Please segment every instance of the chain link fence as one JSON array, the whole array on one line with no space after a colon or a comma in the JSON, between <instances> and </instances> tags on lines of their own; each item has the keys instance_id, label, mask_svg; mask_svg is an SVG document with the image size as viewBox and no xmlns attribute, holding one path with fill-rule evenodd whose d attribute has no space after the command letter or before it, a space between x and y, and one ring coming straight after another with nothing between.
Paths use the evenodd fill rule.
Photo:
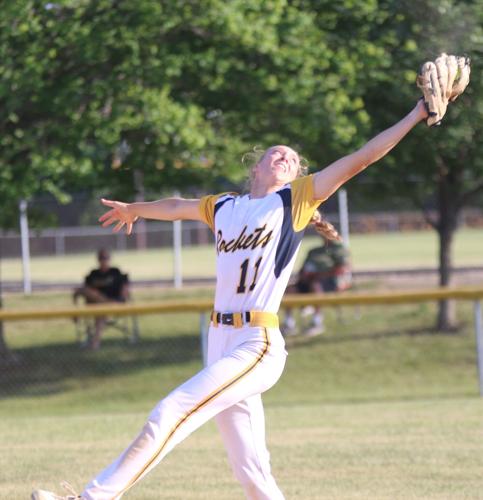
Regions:
<instances>
[{"instance_id":1,"label":"chain link fence","mask_svg":"<svg viewBox=\"0 0 483 500\"><path fill-rule=\"evenodd\" d=\"M132 376L142 385L146 373L159 374L163 377L172 377L172 371L191 374L201 368L203 361L200 322L200 313L160 314L137 316L108 316L103 328L100 347L92 350L89 340L95 331L95 318L86 318L14 321L3 322L4 339L9 351L0 352L0 400L8 400L12 398L68 394L84 389L88 391L102 391L108 394L113 386L117 389L123 380ZM35 301L43 310L50 303L54 310L62 301L57 294L45 294L46 296ZM205 329L208 319L204 314L201 318Z\"/></svg>"},{"instance_id":2,"label":"chain link fence","mask_svg":"<svg viewBox=\"0 0 483 500\"><path fill-rule=\"evenodd\" d=\"M134 227L133 236L129 237L122 233L114 234L98 226L91 225L40 229L31 229L29 237L30 256L54 256L92 252L103 246L118 251L135 249L158 248L173 246L173 222L163 222L141 221ZM350 233L388 232L429 230L430 227L420 212L403 211L399 212L385 212L350 214ZM183 221L181 227L181 238L184 246L209 244L213 237L211 231L205 224L195 221ZM3 258L16 258L21 256L22 248L21 237L18 231L0 231L0 244ZM460 227L483 228L483 209L470 209L463 212L460 219ZM324 214L332 223L338 224L340 219L336 212Z\"/></svg>"}]
</instances>

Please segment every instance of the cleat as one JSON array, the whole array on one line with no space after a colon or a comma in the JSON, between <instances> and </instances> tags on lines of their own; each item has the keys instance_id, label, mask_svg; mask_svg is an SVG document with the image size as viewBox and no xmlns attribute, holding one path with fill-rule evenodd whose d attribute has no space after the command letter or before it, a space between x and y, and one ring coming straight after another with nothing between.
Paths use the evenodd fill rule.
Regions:
<instances>
[{"instance_id":1,"label":"cleat","mask_svg":"<svg viewBox=\"0 0 483 500\"><path fill-rule=\"evenodd\" d=\"M32 492L31 496L31 500L82 500L81 496L76 494L76 493L70 484L66 482L62 482L61 484L63 488L67 490L69 494L65 496L60 496L52 492L44 490L36 490Z\"/></svg>"},{"instance_id":2,"label":"cleat","mask_svg":"<svg viewBox=\"0 0 483 500\"><path fill-rule=\"evenodd\" d=\"M51 492L44 490L35 490L31 495L31 500L62 500L66 497L61 497Z\"/></svg>"}]
</instances>

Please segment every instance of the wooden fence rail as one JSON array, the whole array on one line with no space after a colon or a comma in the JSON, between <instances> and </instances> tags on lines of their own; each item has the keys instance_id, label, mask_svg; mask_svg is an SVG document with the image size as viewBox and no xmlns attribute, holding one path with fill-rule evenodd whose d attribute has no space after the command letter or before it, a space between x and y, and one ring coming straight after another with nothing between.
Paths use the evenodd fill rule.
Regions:
<instances>
[{"instance_id":1,"label":"wooden fence rail","mask_svg":"<svg viewBox=\"0 0 483 500\"><path fill-rule=\"evenodd\" d=\"M316 294L286 295L282 303L282 307L302 307L308 305L329 307L334 306L345 306L397 304L439 301L447 299L458 300L469 300L474 302L474 318L479 381L480 396L483 396L483 325L481 303L483 296L483 287L448 288L450 287L401 291L392 291L369 293L346 292L342 294ZM50 309L28 309L22 310L0 309L0 321L48 320L49 319L114 315L125 316L187 312L200 312L201 339L204 352L206 345L206 329L202 328L206 322L207 314L213 307L213 301L204 299L186 301L182 300L132 304L100 304L77 307Z\"/></svg>"}]
</instances>

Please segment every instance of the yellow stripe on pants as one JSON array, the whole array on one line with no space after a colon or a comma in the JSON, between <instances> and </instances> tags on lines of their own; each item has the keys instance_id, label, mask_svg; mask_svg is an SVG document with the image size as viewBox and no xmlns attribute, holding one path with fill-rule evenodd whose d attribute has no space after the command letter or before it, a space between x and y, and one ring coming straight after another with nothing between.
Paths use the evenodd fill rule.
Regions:
<instances>
[{"instance_id":1,"label":"yellow stripe on pants","mask_svg":"<svg viewBox=\"0 0 483 500\"><path fill-rule=\"evenodd\" d=\"M172 428L159 448L153 456L120 493L111 499L115 500L121 496L136 483L147 470L156 460L163 451L169 441L184 422L185 422L194 414L232 386L241 380L259 364L267 353L270 346L270 342L267 329L263 327L264 335L264 346L253 362L241 372L231 379L213 391L184 415Z\"/></svg>"}]
</instances>

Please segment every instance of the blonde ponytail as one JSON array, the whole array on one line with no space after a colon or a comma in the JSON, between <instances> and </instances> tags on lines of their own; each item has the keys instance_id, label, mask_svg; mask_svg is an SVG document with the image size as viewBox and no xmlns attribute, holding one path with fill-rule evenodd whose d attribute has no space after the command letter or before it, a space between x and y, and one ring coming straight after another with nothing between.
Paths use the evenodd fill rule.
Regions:
<instances>
[{"instance_id":1,"label":"blonde ponytail","mask_svg":"<svg viewBox=\"0 0 483 500\"><path fill-rule=\"evenodd\" d=\"M311 218L310 223L314 225L317 232L319 234L323 237L328 240L337 241L341 241L341 237L333 225L326 220L322 216L318 210L316 210Z\"/></svg>"}]
</instances>

